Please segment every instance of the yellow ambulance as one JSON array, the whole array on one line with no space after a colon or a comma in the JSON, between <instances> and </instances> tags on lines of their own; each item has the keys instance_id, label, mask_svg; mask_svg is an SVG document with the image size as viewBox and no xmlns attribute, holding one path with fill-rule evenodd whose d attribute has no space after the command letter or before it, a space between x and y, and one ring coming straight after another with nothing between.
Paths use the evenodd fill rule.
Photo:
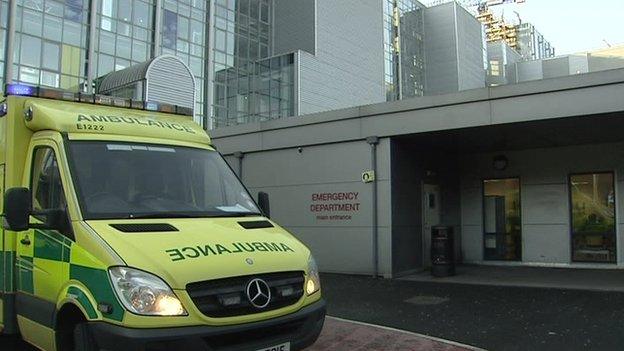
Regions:
<instances>
[{"instance_id":1,"label":"yellow ambulance","mask_svg":"<svg viewBox=\"0 0 624 351\"><path fill-rule=\"evenodd\" d=\"M0 105L0 192L5 196L0 208L4 222L0 234L0 350L4 335L19 334L27 342L43 350L299 350L313 343L322 329L325 311L316 264L308 248L268 218L268 195L261 193L257 204L213 146L206 132L192 121L188 108L91 94L72 93L23 85L6 85L5 99Z\"/></svg>"}]
</instances>

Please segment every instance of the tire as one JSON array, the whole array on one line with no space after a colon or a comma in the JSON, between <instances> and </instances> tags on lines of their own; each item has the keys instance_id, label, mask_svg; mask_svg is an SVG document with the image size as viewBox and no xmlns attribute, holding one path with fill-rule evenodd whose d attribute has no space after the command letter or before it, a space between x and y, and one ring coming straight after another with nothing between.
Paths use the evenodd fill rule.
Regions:
<instances>
[{"instance_id":1,"label":"tire","mask_svg":"<svg viewBox=\"0 0 624 351\"><path fill-rule=\"evenodd\" d=\"M0 334L0 345L4 351L6 347L7 350L28 351L36 351L37 349L29 344L22 340L19 334L5 335L7 334Z\"/></svg>"},{"instance_id":2,"label":"tire","mask_svg":"<svg viewBox=\"0 0 624 351\"><path fill-rule=\"evenodd\" d=\"M78 323L74 329L73 335L74 343L74 351L95 351L99 350L91 334L87 323Z\"/></svg>"}]
</instances>

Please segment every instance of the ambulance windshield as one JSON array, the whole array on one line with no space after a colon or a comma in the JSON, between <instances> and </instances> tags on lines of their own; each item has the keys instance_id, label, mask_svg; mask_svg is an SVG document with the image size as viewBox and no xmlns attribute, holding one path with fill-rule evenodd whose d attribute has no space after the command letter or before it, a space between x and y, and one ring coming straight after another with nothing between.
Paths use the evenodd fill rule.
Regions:
<instances>
[{"instance_id":1,"label":"ambulance windshield","mask_svg":"<svg viewBox=\"0 0 624 351\"><path fill-rule=\"evenodd\" d=\"M214 217L260 215L260 212L249 194L220 155L215 151L193 148L147 144L95 141L73 141L69 143L70 155L70 164L84 219L157 218Z\"/></svg>"}]
</instances>

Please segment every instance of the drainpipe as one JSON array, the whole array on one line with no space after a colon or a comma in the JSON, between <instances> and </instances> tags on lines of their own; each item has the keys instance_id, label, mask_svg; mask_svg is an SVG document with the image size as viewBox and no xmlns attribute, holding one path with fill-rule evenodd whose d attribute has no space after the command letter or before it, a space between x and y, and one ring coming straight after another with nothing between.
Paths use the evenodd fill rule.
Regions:
<instances>
[{"instance_id":1,"label":"drainpipe","mask_svg":"<svg viewBox=\"0 0 624 351\"><path fill-rule=\"evenodd\" d=\"M244 153L240 151L238 151L233 153L233 156L237 158L238 160L238 176L241 181L242 181L243 173L243 163Z\"/></svg>"},{"instance_id":2,"label":"drainpipe","mask_svg":"<svg viewBox=\"0 0 624 351\"><path fill-rule=\"evenodd\" d=\"M4 79L5 83L13 83L13 68L14 54L15 32L17 4L17 0L9 0L8 8L9 7L6 40L5 62Z\"/></svg>"},{"instance_id":3,"label":"drainpipe","mask_svg":"<svg viewBox=\"0 0 624 351\"><path fill-rule=\"evenodd\" d=\"M379 274L378 245L378 224L377 191L377 157L376 152L379 141L379 137L375 136L366 137L366 141L371 147L371 168L375 176L372 183L372 226L373 230L372 237L373 278L377 278Z\"/></svg>"}]
</instances>

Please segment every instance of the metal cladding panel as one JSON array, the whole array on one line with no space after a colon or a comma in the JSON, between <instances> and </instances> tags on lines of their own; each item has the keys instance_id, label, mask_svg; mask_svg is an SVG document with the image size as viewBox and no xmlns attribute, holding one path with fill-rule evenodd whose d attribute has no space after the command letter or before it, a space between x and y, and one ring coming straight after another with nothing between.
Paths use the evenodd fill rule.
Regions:
<instances>
[{"instance_id":1,"label":"metal cladding panel","mask_svg":"<svg viewBox=\"0 0 624 351\"><path fill-rule=\"evenodd\" d=\"M302 52L300 56L300 115L386 101L383 81L383 49L382 44L383 26L380 2L373 0L347 0L339 1L317 0L317 12L316 31L318 40L315 55Z\"/></svg>"},{"instance_id":2,"label":"metal cladding panel","mask_svg":"<svg viewBox=\"0 0 624 351\"><path fill-rule=\"evenodd\" d=\"M192 73L186 64L177 57L170 55L162 55L145 62L132 66L122 70L110 73L103 78L98 88L98 93L103 94L116 96L119 90L131 86L137 87L139 83L145 81L146 85L143 85L145 100L181 106L188 108L194 108L195 96L195 81Z\"/></svg>"},{"instance_id":3,"label":"metal cladding panel","mask_svg":"<svg viewBox=\"0 0 624 351\"><path fill-rule=\"evenodd\" d=\"M160 60L154 61L146 72L147 88L147 100L176 105L190 108L194 108L195 92L195 84L193 76L188 67L175 57L162 57Z\"/></svg>"},{"instance_id":4,"label":"metal cladding panel","mask_svg":"<svg viewBox=\"0 0 624 351\"><path fill-rule=\"evenodd\" d=\"M485 87L485 76L486 70L484 66L484 53L482 31L481 23L473 16L461 6L456 6L457 45L458 61L458 86L459 90L463 90L481 88Z\"/></svg>"},{"instance_id":5,"label":"metal cladding panel","mask_svg":"<svg viewBox=\"0 0 624 351\"><path fill-rule=\"evenodd\" d=\"M544 60L542 62L542 70L544 79L549 78L561 77L565 76L570 75L570 66L569 57L565 56L566 57L561 57Z\"/></svg>"},{"instance_id":6,"label":"metal cladding panel","mask_svg":"<svg viewBox=\"0 0 624 351\"><path fill-rule=\"evenodd\" d=\"M316 5L315 1L305 0L276 0L275 4L274 27L273 31L274 35L273 55L301 50L314 54L316 51Z\"/></svg>"},{"instance_id":7,"label":"metal cladding panel","mask_svg":"<svg viewBox=\"0 0 624 351\"><path fill-rule=\"evenodd\" d=\"M107 74L102 80L98 88L98 93L107 94L111 91L123 86L139 81L143 80L149 67L155 59L152 59L145 62L126 68L125 69Z\"/></svg>"},{"instance_id":8,"label":"metal cladding panel","mask_svg":"<svg viewBox=\"0 0 624 351\"><path fill-rule=\"evenodd\" d=\"M457 48L456 23L454 9L455 3L448 3L432 7L426 8L424 17L425 25L425 30L426 82L425 95L431 95L455 92L459 90L458 54Z\"/></svg>"}]
</instances>

